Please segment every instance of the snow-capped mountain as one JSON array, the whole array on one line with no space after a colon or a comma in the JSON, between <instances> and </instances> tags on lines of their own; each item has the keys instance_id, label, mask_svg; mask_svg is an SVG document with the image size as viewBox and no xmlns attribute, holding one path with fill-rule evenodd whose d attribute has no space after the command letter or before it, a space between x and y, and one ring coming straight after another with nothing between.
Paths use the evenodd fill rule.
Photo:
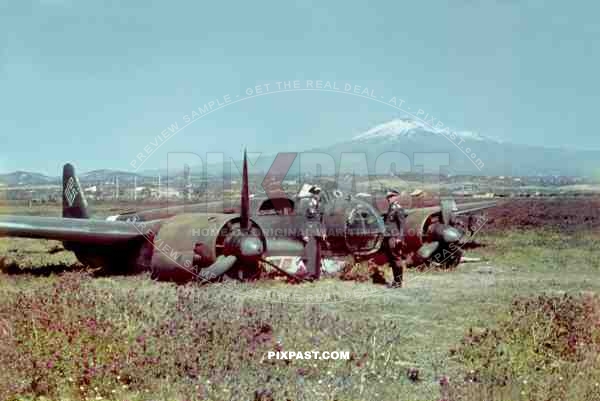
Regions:
<instances>
[{"instance_id":1,"label":"snow-capped mountain","mask_svg":"<svg viewBox=\"0 0 600 401\"><path fill-rule=\"evenodd\" d=\"M400 174L405 172L460 175L513 176L557 175L562 176L592 176L596 171L600 171L600 151L593 150L587 151L515 144L471 131L447 131L437 129L423 122L410 119L395 119L377 125L363 132L350 136L348 140L328 146L312 148L298 148L299 155L290 169L289 173L314 174L332 175L350 173L363 174L380 174L387 163L388 169L395 156L389 152L398 152L405 155L399 163L405 166L408 157L411 170L407 171L401 167ZM272 167L275 155L263 155L252 166L252 173L263 174ZM428 170L427 166L419 166L428 153L440 158L436 161L448 160L448 164L443 166L432 165L438 170ZM335 164L327 163L320 153L325 153L333 158ZM224 166L210 166L211 171ZM275 171L279 174L285 174L285 171Z\"/></svg>"},{"instance_id":2,"label":"snow-capped mountain","mask_svg":"<svg viewBox=\"0 0 600 401\"><path fill-rule=\"evenodd\" d=\"M366 153L369 173L374 173L378 157L387 152L401 152L410 159L413 171L418 171L415 153L429 153L448 154L449 166L441 169L455 174L523 176L532 175L554 175L587 176L591 175L600 168L600 151L596 150L587 151L561 148L549 148L511 143L470 131L455 131L441 130L423 122L412 119L396 119L378 125L354 136L347 141L323 148L318 150L331 154L338 164L342 153Z\"/></svg>"},{"instance_id":3,"label":"snow-capped mountain","mask_svg":"<svg viewBox=\"0 0 600 401\"><path fill-rule=\"evenodd\" d=\"M417 139L426 136L444 136L450 134L447 130L437 128L422 121L410 119L396 119L380 124L370 129L363 133L356 135L351 140L361 142L386 141L390 143L401 138ZM487 137L475 132L465 131L453 131L454 135L465 140L482 141L486 141L498 143L502 143L502 141L491 137Z\"/></svg>"},{"instance_id":4,"label":"snow-capped mountain","mask_svg":"<svg viewBox=\"0 0 600 401\"><path fill-rule=\"evenodd\" d=\"M422 121L407 119L396 119L376 126L363 133L354 136L352 140L356 142L361 142L384 141L391 142L396 141L400 138L408 138L415 139L426 136L441 136L448 135L448 131L434 127ZM500 143L501 141L493 138L487 137L475 132L463 131L458 131L453 134L466 140L481 141L487 141Z\"/></svg>"}]
</instances>

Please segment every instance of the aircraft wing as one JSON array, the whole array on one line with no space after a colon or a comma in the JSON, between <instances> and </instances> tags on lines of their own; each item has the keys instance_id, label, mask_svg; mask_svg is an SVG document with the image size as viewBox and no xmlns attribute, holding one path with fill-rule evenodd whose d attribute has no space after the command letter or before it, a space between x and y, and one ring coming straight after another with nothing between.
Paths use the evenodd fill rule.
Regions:
<instances>
[{"instance_id":1,"label":"aircraft wing","mask_svg":"<svg viewBox=\"0 0 600 401\"><path fill-rule=\"evenodd\" d=\"M462 215L471 213L475 212L496 206L498 202L494 200L488 201L482 201L462 203L458 203L453 211L454 215ZM442 210L441 206L431 206L433 207L418 208L408 209L405 211L409 214L416 212L431 214L441 212Z\"/></svg>"},{"instance_id":2,"label":"aircraft wing","mask_svg":"<svg viewBox=\"0 0 600 401\"><path fill-rule=\"evenodd\" d=\"M457 215L467 214L493 207L497 205L497 201L480 201L478 202L472 202L460 204L456 204L458 209L455 213Z\"/></svg>"},{"instance_id":3,"label":"aircraft wing","mask_svg":"<svg viewBox=\"0 0 600 401\"><path fill-rule=\"evenodd\" d=\"M135 224L119 221L111 222L107 221L72 218L28 216L16 216L6 215L0 217L0 237L19 237L48 239L81 243L104 245L119 243L141 238L145 234Z\"/></svg>"}]
</instances>

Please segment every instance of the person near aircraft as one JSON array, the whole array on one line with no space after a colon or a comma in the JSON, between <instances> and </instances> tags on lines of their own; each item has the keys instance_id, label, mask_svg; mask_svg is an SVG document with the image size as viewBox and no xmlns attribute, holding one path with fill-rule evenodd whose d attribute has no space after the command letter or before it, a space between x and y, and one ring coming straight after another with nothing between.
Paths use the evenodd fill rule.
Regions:
<instances>
[{"instance_id":1,"label":"person near aircraft","mask_svg":"<svg viewBox=\"0 0 600 401\"><path fill-rule=\"evenodd\" d=\"M386 199L388 203L388 209L385 217L386 235L384 242L384 251L387 256L389 265L392 269L393 277L390 287L395 288L401 288L403 285L403 278L406 262L403 257L402 247L403 247L403 233L405 220L407 215L405 210L400 203L400 194L395 190L391 190L386 194Z\"/></svg>"},{"instance_id":2,"label":"person near aircraft","mask_svg":"<svg viewBox=\"0 0 600 401\"><path fill-rule=\"evenodd\" d=\"M321 271L321 249L323 244L324 238L322 223L322 211L320 205L321 188L317 186L312 186L309 190L311 197L309 198L305 216L306 216L305 228L303 231L303 238L306 244L302 262L308 268L306 280L319 280ZM315 261L308 260L311 258L316 258Z\"/></svg>"}]
</instances>

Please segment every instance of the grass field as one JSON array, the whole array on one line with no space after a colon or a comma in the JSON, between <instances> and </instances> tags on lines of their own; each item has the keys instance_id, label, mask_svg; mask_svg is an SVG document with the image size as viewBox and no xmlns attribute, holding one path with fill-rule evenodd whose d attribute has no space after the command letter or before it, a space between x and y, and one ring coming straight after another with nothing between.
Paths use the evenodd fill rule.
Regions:
<instances>
[{"instance_id":1,"label":"grass field","mask_svg":"<svg viewBox=\"0 0 600 401\"><path fill-rule=\"evenodd\" d=\"M499 369L509 367L508 384L482 384L481 374L491 367L482 362L483 348L465 346L488 342L471 340L475 334L500 326L514 313L514 299L534 299L541 294L559 300L566 293L576 297L600 291L600 260L597 256L600 236L594 229L570 230L518 227L514 229L490 229L479 234L476 239L481 246L468 251L468 255L482 257L481 262L462 264L455 272L409 272L405 289L390 290L368 282L352 282L329 278L316 283L293 285L274 280L260 282L178 286L153 282L145 276L93 277L54 241L0 239L0 255L5 255L4 269L12 274L0 274L0 398L152 400L233 399L317 400L568 399L600 399L593 376L580 377L586 384L570 376L584 365L591 375L598 372L598 358L586 347L588 357L571 362L559 359L559 367L547 372L525 365L538 354L528 348L512 352L515 346L529 341L528 333L502 342L514 359L498 362ZM352 360L267 360L268 350L298 351L350 351ZM560 377L561 386L546 385ZM65 272L61 274L40 275L35 272ZM531 320L533 328L543 320Z\"/></svg>"}]
</instances>

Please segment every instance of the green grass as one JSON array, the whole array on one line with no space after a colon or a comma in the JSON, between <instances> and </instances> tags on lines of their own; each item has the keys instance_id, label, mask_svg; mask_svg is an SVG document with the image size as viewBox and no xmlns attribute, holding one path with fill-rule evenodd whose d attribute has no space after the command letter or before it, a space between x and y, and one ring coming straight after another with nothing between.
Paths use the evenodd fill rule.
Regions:
<instances>
[{"instance_id":1,"label":"green grass","mask_svg":"<svg viewBox=\"0 0 600 401\"><path fill-rule=\"evenodd\" d=\"M256 391L269 390L275 399L308 400L435 400L443 397L439 379L447 375L453 383L463 383L467 364L449 354L458 347L469 328L479 330L496 325L508 312L514 298L548 294L598 292L600 285L600 263L595 256L600 237L591 232L566 236L544 231L526 232L516 231L476 237L486 246L469 251L469 256L482 256L482 262L463 264L454 272L409 272L405 289L389 290L372 284L327 279L311 284L290 285L274 280L257 283L228 283L206 286L178 286L152 282L145 276L92 278L82 273L70 273L60 276L0 275L0 324L12 328L2 344L18 344L0 349L0 356L5 374L0 376L1 399L16 393L28 398L93 399L253 399ZM75 267L71 253L58 251L49 256L60 259L53 262L44 251L56 247L56 242L1 239L0 253L29 268L56 263ZM354 361L260 361L281 341L283 350L352 351ZM63 333L52 328L40 316L48 316L76 332L68 346ZM90 378L79 355L85 352L104 366ZM418 369L419 381L409 380L407 370ZM147 351L141 351L139 337L144 335ZM102 330L84 325L92 318Z\"/></svg>"}]
</instances>

